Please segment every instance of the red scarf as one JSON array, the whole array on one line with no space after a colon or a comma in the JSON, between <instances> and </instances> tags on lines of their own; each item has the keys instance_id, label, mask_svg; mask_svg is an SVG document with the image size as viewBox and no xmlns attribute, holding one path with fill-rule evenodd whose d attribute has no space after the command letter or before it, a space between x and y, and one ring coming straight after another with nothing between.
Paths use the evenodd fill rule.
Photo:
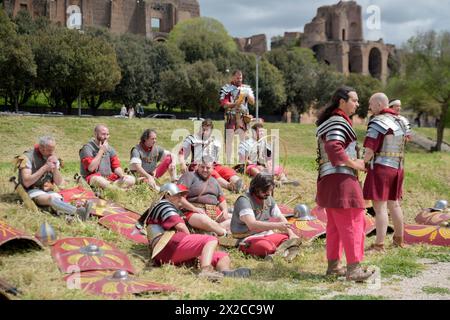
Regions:
<instances>
[{"instance_id":1,"label":"red scarf","mask_svg":"<svg viewBox=\"0 0 450 320\"><path fill-rule=\"evenodd\" d=\"M337 115L342 116L352 127L352 120L350 118L342 109L338 108L334 110L332 114L335 115Z\"/></svg>"},{"instance_id":2,"label":"red scarf","mask_svg":"<svg viewBox=\"0 0 450 320\"><path fill-rule=\"evenodd\" d=\"M140 143L140 144L142 148L145 152L149 152L151 151L153 147L149 147L145 146L145 145L144 143Z\"/></svg>"},{"instance_id":3,"label":"red scarf","mask_svg":"<svg viewBox=\"0 0 450 320\"><path fill-rule=\"evenodd\" d=\"M394 109L388 108L384 108L386 109L381 110L380 114L384 114L386 113L394 115L399 115Z\"/></svg>"}]
</instances>

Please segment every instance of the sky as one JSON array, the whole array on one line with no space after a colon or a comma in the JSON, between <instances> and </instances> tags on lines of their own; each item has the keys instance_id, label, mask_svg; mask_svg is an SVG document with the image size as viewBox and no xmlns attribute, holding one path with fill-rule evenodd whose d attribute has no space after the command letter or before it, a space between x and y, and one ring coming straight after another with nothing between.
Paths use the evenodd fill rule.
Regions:
<instances>
[{"instance_id":1,"label":"sky","mask_svg":"<svg viewBox=\"0 0 450 320\"><path fill-rule=\"evenodd\" d=\"M268 43L273 36L282 35L287 31L303 32L303 27L315 17L318 7L325 5L332 5L338 3L338 0L215 0L199 0L201 16L215 18L223 24L232 37L246 37L257 34L266 34ZM376 40L383 38L384 42L399 46L419 31L438 30L450 30L450 0L358 0L357 3L362 6L362 12L364 28L364 40Z\"/></svg>"}]
</instances>

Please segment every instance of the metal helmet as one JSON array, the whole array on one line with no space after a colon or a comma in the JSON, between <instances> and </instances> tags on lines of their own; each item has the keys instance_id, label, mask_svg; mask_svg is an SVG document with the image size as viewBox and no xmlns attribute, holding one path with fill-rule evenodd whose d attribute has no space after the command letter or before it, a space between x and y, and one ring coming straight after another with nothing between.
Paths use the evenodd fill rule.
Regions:
<instances>
[{"instance_id":1,"label":"metal helmet","mask_svg":"<svg viewBox=\"0 0 450 320\"><path fill-rule=\"evenodd\" d=\"M430 209L438 211L443 211L447 208L448 204L447 200L437 200L433 208Z\"/></svg>"},{"instance_id":2,"label":"metal helmet","mask_svg":"<svg viewBox=\"0 0 450 320\"><path fill-rule=\"evenodd\" d=\"M112 279L117 280L128 280L128 276L129 276L128 272L125 270L118 270L114 272L112 276Z\"/></svg>"},{"instance_id":3,"label":"metal helmet","mask_svg":"<svg viewBox=\"0 0 450 320\"><path fill-rule=\"evenodd\" d=\"M56 232L53 228L48 222L45 222L41 224L41 225L38 232L36 233L35 237L41 241L44 245L53 245L57 240Z\"/></svg>"},{"instance_id":4,"label":"metal helmet","mask_svg":"<svg viewBox=\"0 0 450 320\"><path fill-rule=\"evenodd\" d=\"M316 217L311 215L309 207L305 204L298 204L300 205L296 205L294 209L294 216L300 220L304 220L309 221L318 219Z\"/></svg>"},{"instance_id":5,"label":"metal helmet","mask_svg":"<svg viewBox=\"0 0 450 320\"><path fill-rule=\"evenodd\" d=\"M163 194L167 194L171 196L177 195L180 194L184 194L188 192L187 189L185 192L184 190L182 191L176 184L172 183L167 183L163 185L162 185L160 189L160 193Z\"/></svg>"}]
</instances>

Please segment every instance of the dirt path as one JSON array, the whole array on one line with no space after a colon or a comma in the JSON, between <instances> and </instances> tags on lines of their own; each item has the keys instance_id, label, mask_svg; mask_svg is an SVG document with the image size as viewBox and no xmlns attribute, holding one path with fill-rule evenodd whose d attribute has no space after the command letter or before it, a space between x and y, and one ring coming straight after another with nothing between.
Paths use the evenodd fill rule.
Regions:
<instances>
[{"instance_id":1,"label":"dirt path","mask_svg":"<svg viewBox=\"0 0 450 320\"><path fill-rule=\"evenodd\" d=\"M436 141L430 139L413 131L412 138L411 142L416 144L425 149L429 151L430 149L436 145ZM441 146L441 151L448 152L450 152L450 146L443 142Z\"/></svg>"},{"instance_id":2,"label":"dirt path","mask_svg":"<svg viewBox=\"0 0 450 320\"><path fill-rule=\"evenodd\" d=\"M334 295L342 294L354 296L379 296L391 300L450 300L450 262L436 262L432 260L424 259L418 261L425 265L425 270L419 276L411 278L399 277L398 276L385 279L378 277L376 273L373 282L366 284L357 284L353 285L344 293L334 293L326 297L326 299L332 299Z\"/></svg>"}]
</instances>

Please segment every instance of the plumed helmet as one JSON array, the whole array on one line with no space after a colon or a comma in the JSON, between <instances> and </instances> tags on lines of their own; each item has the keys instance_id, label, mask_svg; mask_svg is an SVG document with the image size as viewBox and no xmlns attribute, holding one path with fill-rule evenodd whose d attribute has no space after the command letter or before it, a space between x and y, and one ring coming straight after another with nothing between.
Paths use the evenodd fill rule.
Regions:
<instances>
[{"instance_id":1,"label":"plumed helmet","mask_svg":"<svg viewBox=\"0 0 450 320\"><path fill-rule=\"evenodd\" d=\"M181 190L176 184L172 183L167 183L163 185L162 185L160 189L160 193L163 194L167 194L171 196L178 195L182 195L188 193L188 191L186 190Z\"/></svg>"},{"instance_id":2,"label":"plumed helmet","mask_svg":"<svg viewBox=\"0 0 450 320\"><path fill-rule=\"evenodd\" d=\"M317 219L316 217L311 215L309 207L305 204L299 204L295 206L294 211L294 216L300 220L304 220L309 221Z\"/></svg>"},{"instance_id":3,"label":"plumed helmet","mask_svg":"<svg viewBox=\"0 0 450 320\"><path fill-rule=\"evenodd\" d=\"M433 208L430 208L437 211L443 211L447 208L448 204L447 200L437 200Z\"/></svg>"},{"instance_id":4,"label":"plumed helmet","mask_svg":"<svg viewBox=\"0 0 450 320\"><path fill-rule=\"evenodd\" d=\"M56 242L57 238L56 233L52 226L47 222L45 222L41 224L41 225L38 232L34 236L39 240L45 245L52 245Z\"/></svg>"}]
</instances>

